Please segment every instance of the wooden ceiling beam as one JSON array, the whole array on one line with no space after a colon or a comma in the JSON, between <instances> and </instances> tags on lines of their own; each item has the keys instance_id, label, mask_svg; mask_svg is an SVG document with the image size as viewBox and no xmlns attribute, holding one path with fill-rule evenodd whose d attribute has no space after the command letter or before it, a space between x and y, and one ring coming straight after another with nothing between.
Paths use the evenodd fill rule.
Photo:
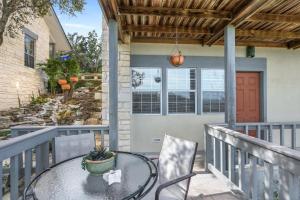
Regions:
<instances>
[{"instance_id":1,"label":"wooden ceiling beam","mask_svg":"<svg viewBox=\"0 0 300 200\"><path fill-rule=\"evenodd\" d=\"M296 40L288 42L287 47L290 49L296 49L300 48L300 40Z\"/></svg>"},{"instance_id":2,"label":"wooden ceiling beam","mask_svg":"<svg viewBox=\"0 0 300 200\"><path fill-rule=\"evenodd\" d=\"M245 21L262 22L280 23L285 23L300 24L300 15L294 15L276 14L258 13L256 14L255 14Z\"/></svg>"},{"instance_id":3,"label":"wooden ceiling beam","mask_svg":"<svg viewBox=\"0 0 300 200\"><path fill-rule=\"evenodd\" d=\"M199 28L192 27L188 27L160 26L138 25L127 25L122 27L123 31L132 32L140 32L161 33L175 33L176 31L181 34L200 35L198 34L208 35L212 35L216 34L211 31L211 30ZM293 32L273 31L251 30L236 29L236 36L243 37L248 37L260 39L270 38L271 39L300 39L300 32Z\"/></svg>"},{"instance_id":4,"label":"wooden ceiling beam","mask_svg":"<svg viewBox=\"0 0 300 200\"><path fill-rule=\"evenodd\" d=\"M156 7L137 7L127 6L123 6L119 8L119 15L137 15L148 16L146 15L153 16L159 16L180 17L195 17L211 19L212 18L214 19L231 20L232 17L230 12L228 11L222 11L203 9L194 9L176 8Z\"/></svg>"},{"instance_id":5,"label":"wooden ceiling beam","mask_svg":"<svg viewBox=\"0 0 300 200\"><path fill-rule=\"evenodd\" d=\"M238 40L236 44L238 45L236 46L247 46L266 47L286 48L287 48L287 45L284 43L279 43L266 41L250 40ZM134 37L130 39L132 43L160 43L171 44L175 44L174 39L175 38L169 38L149 37ZM205 43L205 41L198 39L185 39L185 38L178 40L179 45L180 44L197 44L204 45ZM216 45L222 45L224 44L222 40L219 40L219 41L214 44Z\"/></svg>"},{"instance_id":6,"label":"wooden ceiling beam","mask_svg":"<svg viewBox=\"0 0 300 200\"><path fill-rule=\"evenodd\" d=\"M194 34L200 34L211 35L212 33L212 31L207 29L191 27L183 27L165 26L158 26L140 25L127 25L122 27L124 31L133 32L142 32L161 33L176 33L177 30L177 33L183 33L196 35Z\"/></svg>"},{"instance_id":7,"label":"wooden ceiling beam","mask_svg":"<svg viewBox=\"0 0 300 200\"><path fill-rule=\"evenodd\" d=\"M224 28L228 25L232 25L236 27L238 27L241 23L249 18L259 11L261 7L262 7L268 3L272 2L272 0L249 0L243 5L239 8L235 9L237 10L233 15L233 19L223 24L216 30L214 35L208 40L206 44L208 45L212 45L222 38L224 34Z\"/></svg>"}]
</instances>

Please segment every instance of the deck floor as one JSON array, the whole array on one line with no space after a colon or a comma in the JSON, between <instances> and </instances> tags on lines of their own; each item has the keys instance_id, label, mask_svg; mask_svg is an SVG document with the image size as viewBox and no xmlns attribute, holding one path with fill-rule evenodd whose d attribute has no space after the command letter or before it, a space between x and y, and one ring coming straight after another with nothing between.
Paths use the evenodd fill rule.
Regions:
<instances>
[{"instance_id":1,"label":"deck floor","mask_svg":"<svg viewBox=\"0 0 300 200\"><path fill-rule=\"evenodd\" d=\"M191 179L191 180L188 197L188 200L241 200L239 199L244 200L245 198L231 190L229 186L223 181L217 178L217 177L210 173L206 172L205 171L203 167L203 163L200 162L196 160L194 170L194 172L198 174Z\"/></svg>"}]
</instances>

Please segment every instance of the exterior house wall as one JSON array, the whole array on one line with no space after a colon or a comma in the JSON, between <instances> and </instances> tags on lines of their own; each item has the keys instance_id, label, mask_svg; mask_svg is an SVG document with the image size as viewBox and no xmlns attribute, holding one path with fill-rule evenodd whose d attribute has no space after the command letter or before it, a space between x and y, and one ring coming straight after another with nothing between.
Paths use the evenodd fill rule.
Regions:
<instances>
[{"instance_id":1,"label":"exterior house wall","mask_svg":"<svg viewBox=\"0 0 300 200\"><path fill-rule=\"evenodd\" d=\"M44 92L45 88L43 79L42 78L40 70L34 69L24 66L24 35L21 31L20 34L15 38L4 37L4 42L0 48L0 110L5 110L11 107L18 107L18 93L22 104L28 103L32 94L38 94L38 91ZM44 20L40 18L35 20L31 25L28 25L25 27L38 36L35 45L35 63L44 62L49 56L49 30Z\"/></svg>"},{"instance_id":2,"label":"exterior house wall","mask_svg":"<svg viewBox=\"0 0 300 200\"><path fill-rule=\"evenodd\" d=\"M300 96L300 92L297 88L300 84L299 76L300 72L299 64L300 62L299 50L291 50L275 48L256 48L256 57L264 57L267 61L267 78L266 82L267 94L267 121L272 122L296 121L300 121L300 106L299 102ZM211 113L209 114L193 115L189 114L173 115L132 115L131 120L131 150L139 152L159 152L161 144L152 140L158 138L162 139L165 133L199 142L199 150L204 150L203 125L206 123L220 123L224 122L224 114L215 114ZM131 55L169 55L175 45L163 44L133 44L131 46ZM224 56L224 48L221 46L207 47L203 47L199 45L179 45L185 56ZM236 52L236 57L245 57L246 51L245 47L237 47ZM290 141L288 135L285 141ZM278 136L275 136L275 141Z\"/></svg>"},{"instance_id":3,"label":"exterior house wall","mask_svg":"<svg viewBox=\"0 0 300 200\"><path fill-rule=\"evenodd\" d=\"M119 120L118 129L118 144L119 150L124 151L130 151L130 146L131 132L130 134L131 126L131 79L130 56L130 43L124 44L119 43L118 48L118 90L118 122ZM103 20L102 29L102 42L103 47L102 56L102 123L108 125L109 121L109 111L108 109L109 105L108 101L109 93L108 95L109 89L108 85L109 79L109 69L108 38L108 28L105 20Z\"/></svg>"}]
</instances>

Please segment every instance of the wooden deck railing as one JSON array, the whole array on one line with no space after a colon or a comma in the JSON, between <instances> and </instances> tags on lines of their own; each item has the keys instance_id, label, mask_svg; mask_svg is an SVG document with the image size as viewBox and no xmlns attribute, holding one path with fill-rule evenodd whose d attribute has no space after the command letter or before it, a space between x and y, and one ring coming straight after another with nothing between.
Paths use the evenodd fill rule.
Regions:
<instances>
[{"instance_id":1,"label":"wooden deck railing","mask_svg":"<svg viewBox=\"0 0 300 200\"><path fill-rule=\"evenodd\" d=\"M294 123L290 124L268 123L262 123L260 124L239 124L236 126L237 130L243 130L247 133L250 130L256 130L258 138L248 136L248 135L216 125L205 125L205 135L206 169L228 182L232 187L241 191L250 199L265 199L296 200L300 199L300 195L299 191L300 185L299 179L300 175L300 152L284 146L279 145L284 143L284 134L287 129L291 129L292 139L292 147L295 147L296 131L300 126ZM271 143L274 129L279 129L280 139L281 143L277 144ZM267 137L267 140L258 139ZM249 158L249 162L245 161Z\"/></svg>"},{"instance_id":2,"label":"wooden deck railing","mask_svg":"<svg viewBox=\"0 0 300 200\"><path fill-rule=\"evenodd\" d=\"M0 141L0 187L1 185L0 194L0 200L2 200L4 195L2 190L4 173L3 164L4 161L9 159L9 170L8 170L10 182L9 186L10 200L17 200L22 193L21 188L27 187L33 177L39 175L44 170L55 163L54 154L55 151L54 138L64 135L70 135L90 133L101 134L101 138L108 134L109 126L95 125L86 125L84 126L63 126L45 127L21 126L12 128L12 134L13 138L5 141ZM104 140L100 141L104 143Z\"/></svg>"}]
</instances>

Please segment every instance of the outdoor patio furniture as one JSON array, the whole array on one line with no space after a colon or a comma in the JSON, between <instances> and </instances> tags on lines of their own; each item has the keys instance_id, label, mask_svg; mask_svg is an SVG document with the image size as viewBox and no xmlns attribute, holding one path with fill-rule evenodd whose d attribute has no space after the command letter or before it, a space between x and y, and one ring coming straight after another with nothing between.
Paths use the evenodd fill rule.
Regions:
<instances>
[{"instance_id":1,"label":"outdoor patio furniture","mask_svg":"<svg viewBox=\"0 0 300 200\"><path fill-rule=\"evenodd\" d=\"M56 137L55 140L55 163L58 163L62 161L89 153L95 147L95 143L94 134L89 133L85 133L87 134L73 135Z\"/></svg>"},{"instance_id":2,"label":"outdoor patio furniture","mask_svg":"<svg viewBox=\"0 0 300 200\"><path fill-rule=\"evenodd\" d=\"M110 185L103 179L103 176L98 176L90 175L88 171L82 169L81 166L82 156L67 160L53 166L49 169L45 171L38 177L33 180L25 191L24 195L24 199L29 200L43 199L59 200L70 199L74 200L105 199L119 200L124 199L138 199L139 196L143 196L147 194L155 184L157 179L157 169L153 161L146 157L141 155L125 152L117 152L115 170L121 170L121 183L114 183Z\"/></svg>"},{"instance_id":3,"label":"outdoor patio furniture","mask_svg":"<svg viewBox=\"0 0 300 200\"><path fill-rule=\"evenodd\" d=\"M153 188L150 193L145 196L142 200L186 200L188 191L191 177L195 175L192 171L193 167L198 144L197 143L177 138L167 135L165 135L164 141L162 147L161 152L159 156L157 165L158 167L158 179L157 183Z\"/></svg>"}]
</instances>

